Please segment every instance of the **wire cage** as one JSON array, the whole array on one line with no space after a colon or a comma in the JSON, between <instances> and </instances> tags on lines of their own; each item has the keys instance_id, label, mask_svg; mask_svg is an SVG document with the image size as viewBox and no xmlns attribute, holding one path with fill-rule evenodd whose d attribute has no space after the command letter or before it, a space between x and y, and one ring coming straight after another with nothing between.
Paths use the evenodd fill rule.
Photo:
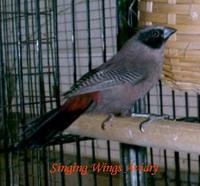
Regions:
<instances>
[{"instance_id":1,"label":"wire cage","mask_svg":"<svg viewBox=\"0 0 200 186\"><path fill-rule=\"evenodd\" d=\"M0 0L0 109L0 185L12 186L17 185L112 185L166 185L170 186L177 185L200 185L200 158L198 154L194 154L152 147L146 148L114 142L71 135L66 132L56 137L52 144L46 147L15 151L9 150L11 146L23 138L22 134L30 121L61 105L63 101L61 95L85 73L101 64L110 58L134 32L133 27L137 26L137 1L133 0L44 0ZM160 82L147 95L144 99L138 102L134 108L135 112L145 112L163 115L167 114L173 119L181 120L199 123L200 119L200 96L196 93L173 90ZM153 176L149 174L142 175L140 171L132 173L120 173L113 175L108 173L84 172L84 166L82 172L67 172L61 171L61 166L90 165L94 163L101 163L125 166L132 161L139 165L144 164L158 164L159 172ZM53 166L60 166L60 171L53 172Z\"/></svg>"}]
</instances>

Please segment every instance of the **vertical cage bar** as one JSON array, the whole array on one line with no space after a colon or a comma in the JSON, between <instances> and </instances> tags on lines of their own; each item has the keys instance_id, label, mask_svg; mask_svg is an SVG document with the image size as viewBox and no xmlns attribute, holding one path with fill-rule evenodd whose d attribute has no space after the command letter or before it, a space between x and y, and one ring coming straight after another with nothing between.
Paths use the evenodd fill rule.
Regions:
<instances>
[{"instance_id":1,"label":"vertical cage bar","mask_svg":"<svg viewBox=\"0 0 200 186\"><path fill-rule=\"evenodd\" d=\"M174 153L175 165L175 179L176 185L179 185L181 180L180 175L180 163L179 152L175 151ZM173 119L176 119L176 107L175 96L175 92L176 91L172 90L172 105Z\"/></svg>"},{"instance_id":2,"label":"vertical cage bar","mask_svg":"<svg viewBox=\"0 0 200 186\"><path fill-rule=\"evenodd\" d=\"M55 66L56 70L54 73L55 73L55 89L56 103L57 107L60 107L60 78L59 67L60 69L59 62L59 51L58 34L58 27L57 6L57 2L56 0L52 0L53 19L53 29L54 47L54 52L55 56L54 58L55 62ZM64 152L63 145L62 141L59 145L60 149L60 161L63 165L64 163ZM63 172L61 175L61 185L64 186L65 186L65 176Z\"/></svg>"},{"instance_id":3,"label":"vertical cage bar","mask_svg":"<svg viewBox=\"0 0 200 186\"><path fill-rule=\"evenodd\" d=\"M36 44L37 56L38 64L39 82L40 101L40 114L42 115L46 112L45 95L44 79L43 68L42 51L42 44L41 27L40 9L40 1L38 0L35 1L36 18L35 22L36 22L37 35Z\"/></svg>"},{"instance_id":4,"label":"vertical cage bar","mask_svg":"<svg viewBox=\"0 0 200 186\"><path fill-rule=\"evenodd\" d=\"M200 94L197 94L197 113L198 121L200 124Z\"/></svg>"},{"instance_id":5,"label":"vertical cage bar","mask_svg":"<svg viewBox=\"0 0 200 186\"><path fill-rule=\"evenodd\" d=\"M44 179L44 185L47 186L49 185L48 178L48 169L47 160L47 156L46 147L43 147L42 152L43 165Z\"/></svg>"},{"instance_id":6,"label":"vertical cage bar","mask_svg":"<svg viewBox=\"0 0 200 186\"><path fill-rule=\"evenodd\" d=\"M15 4L16 8L17 15L16 18L16 22L17 30L16 28L17 42L17 56L18 70L19 84L20 102L20 111L21 115L20 118L22 126L26 125L25 124L25 106L24 93L24 89L23 72L22 54L22 39L21 22L21 1L19 0L17 0ZM28 160L27 151L25 148L24 153L24 167L25 177L24 175L25 181L25 185L29 186L29 181Z\"/></svg>"},{"instance_id":7,"label":"vertical cage bar","mask_svg":"<svg viewBox=\"0 0 200 186\"><path fill-rule=\"evenodd\" d=\"M150 92L148 92L147 95L147 111L150 115L151 112L151 108L150 97Z\"/></svg>"},{"instance_id":8,"label":"vertical cage bar","mask_svg":"<svg viewBox=\"0 0 200 186\"><path fill-rule=\"evenodd\" d=\"M94 140L90 141L92 142L92 164L95 163L96 163L96 159L95 148L95 141ZM93 185L96 186L97 186L97 173L96 175L95 171L93 171Z\"/></svg>"},{"instance_id":9,"label":"vertical cage bar","mask_svg":"<svg viewBox=\"0 0 200 186\"><path fill-rule=\"evenodd\" d=\"M46 53L47 57L48 75L48 81L49 97L48 97L50 104L50 108L53 109L53 96L57 96L56 90L57 92L56 80L53 82L55 83L53 88L54 88L52 92L51 77L52 73L56 77L55 73L53 69L57 67L57 65L54 65L53 61L52 64L52 71L50 67L51 63L50 62L51 58L50 58L52 55L52 59L54 57L53 54L49 53L52 51L52 40L49 39L54 38L52 39L56 40L56 36L53 36L57 33L56 32L54 28L54 24L56 24L56 20L54 20L54 2L51 3L45 0L44 4L45 12L46 12L45 17L45 22L46 40L46 45L47 49ZM54 53L56 53L56 47L54 47ZM53 23L53 34L52 31L52 21ZM56 60L56 55L55 57L55 62ZM52 7L51 9L51 5L52 3ZM50 17L52 17L53 14L53 18ZM54 42L53 44L55 45ZM53 78L55 79L57 78ZM53 19L53 22L52 20Z\"/></svg>"},{"instance_id":10,"label":"vertical cage bar","mask_svg":"<svg viewBox=\"0 0 200 186\"><path fill-rule=\"evenodd\" d=\"M77 73L76 58L76 34L75 19L75 1L73 0L71 2L72 18L72 43L73 47L72 45L73 49L73 65L74 69L73 74L74 84L77 80Z\"/></svg>"},{"instance_id":11,"label":"vertical cage bar","mask_svg":"<svg viewBox=\"0 0 200 186\"><path fill-rule=\"evenodd\" d=\"M33 1L30 2L31 14L32 14L31 19L31 29L32 27L31 31L33 40L33 53L32 55L33 59L34 79L34 87L35 91L34 92L36 96L34 98L36 105L35 103L36 110L36 114L38 115L40 114L39 101L38 94L39 90L38 92L37 79L37 75L36 77L37 71L36 56L37 47L35 43L36 34L35 31L35 16L34 11L35 13L34 6L35 2Z\"/></svg>"},{"instance_id":12,"label":"vertical cage bar","mask_svg":"<svg viewBox=\"0 0 200 186\"><path fill-rule=\"evenodd\" d=\"M39 83L39 89L40 107L40 114L42 115L46 112L45 95L44 78L43 66L42 49L42 41L41 24L41 18L40 14L41 10L40 6L40 2L41 1L37 0L35 2L35 9L36 15L35 19L36 31L36 45L37 59L38 65ZM38 151L38 161L40 158L41 154L44 156L46 156L46 153L44 148L43 151L39 153ZM44 161L43 165L43 169L45 172L47 165ZM48 182L46 176L47 176L44 172L45 181L45 186ZM40 180L39 184L41 184L41 178L39 177L38 180L39 182ZM41 169L40 172L41 174ZM39 173L38 175L39 176Z\"/></svg>"},{"instance_id":13,"label":"vertical cage bar","mask_svg":"<svg viewBox=\"0 0 200 186\"><path fill-rule=\"evenodd\" d=\"M35 152L36 154L37 166L36 165L37 170L36 175L37 173L37 185L40 186L42 185L42 181L41 177L42 179L41 174L41 166L39 162L40 162L41 153L41 149L36 149Z\"/></svg>"},{"instance_id":14,"label":"vertical cage bar","mask_svg":"<svg viewBox=\"0 0 200 186\"><path fill-rule=\"evenodd\" d=\"M170 185L168 183L168 174L167 170L168 172L167 158L167 152L168 151L164 150L164 167L165 175L164 173L165 178L164 176L165 184L165 186L166 186Z\"/></svg>"},{"instance_id":15,"label":"vertical cage bar","mask_svg":"<svg viewBox=\"0 0 200 186\"><path fill-rule=\"evenodd\" d=\"M197 94L197 113L198 123L200 123L200 94ZM200 185L200 154L198 157L198 185Z\"/></svg>"},{"instance_id":16,"label":"vertical cage bar","mask_svg":"<svg viewBox=\"0 0 200 186\"><path fill-rule=\"evenodd\" d=\"M198 157L198 186L200 186L200 154Z\"/></svg>"},{"instance_id":17,"label":"vertical cage bar","mask_svg":"<svg viewBox=\"0 0 200 186\"><path fill-rule=\"evenodd\" d=\"M102 0L102 25L103 29L102 34L102 45L103 59L104 64L106 61L107 54L106 49L106 25L105 10L105 0Z\"/></svg>"},{"instance_id":18,"label":"vertical cage bar","mask_svg":"<svg viewBox=\"0 0 200 186\"><path fill-rule=\"evenodd\" d=\"M151 112L151 103L150 96L150 92L148 92L147 95L147 111L149 115ZM154 164L153 149L151 146L150 148L150 162L153 166ZM150 177L151 185L154 186L155 186L155 181L154 176L152 176Z\"/></svg>"},{"instance_id":19,"label":"vertical cage bar","mask_svg":"<svg viewBox=\"0 0 200 186\"><path fill-rule=\"evenodd\" d=\"M189 105L188 94L189 93L185 92L185 116L187 120L189 116Z\"/></svg>"},{"instance_id":20,"label":"vertical cage bar","mask_svg":"<svg viewBox=\"0 0 200 186\"><path fill-rule=\"evenodd\" d=\"M12 73L10 69L11 65L11 57L9 54L10 47L9 28L10 16L9 7L10 9L9 2L5 0L3 2L3 9L5 9L5 13L3 15L3 22L4 44L3 42L4 48L4 54L5 65L4 63L5 71L5 87L6 95L5 93L6 107L6 113L8 121L11 113L11 104L12 98L11 98L13 93L10 91L11 85L10 80L9 80L11 77L11 73ZM9 131L9 121L7 126L8 128L8 133ZM8 141L11 142L12 138ZM8 136L11 137L13 136Z\"/></svg>"},{"instance_id":21,"label":"vertical cage bar","mask_svg":"<svg viewBox=\"0 0 200 186\"><path fill-rule=\"evenodd\" d=\"M154 159L153 156L154 158L153 153L153 148L150 148L150 162L153 166L154 164ZM152 184L150 185L155 186L155 181L154 176L152 176L150 177L151 183Z\"/></svg>"},{"instance_id":22,"label":"vertical cage bar","mask_svg":"<svg viewBox=\"0 0 200 186\"><path fill-rule=\"evenodd\" d=\"M163 115L163 96L162 83L160 79L159 81L159 94L160 108L160 115Z\"/></svg>"},{"instance_id":23,"label":"vertical cage bar","mask_svg":"<svg viewBox=\"0 0 200 186\"><path fill-rule=\"evenodd\" d=\"M90 1L88 0L86 1L87 11L87 24L88 38L87 37L88 41L88 66L89 72L92 68L92 64L91 49L91 30L90 15Z\"/></svg>"},{"instance_id":24,"label":"vertical cage bar","mask_svg":"<svg viewBox=\"0 0 200 186\"><path fill-rule=\"evenodd\" d=\"M78 165L81 165L81 153L80 142L78 138L77 137L76 146L76 160ZM78 182L79 186L82 186L82 177L79 171L78 176Z\"/></svg>"},{"instance_id":25,"label":"vertical cage bar","mask_svg":"<svg viewBox=\"0 0 200 186\"><path fill-rule=\"evenodd\" d=\"M123 186L127 186L128 181L127 183L128 180L126 180L127 178L126 166L125 153L125 149L124 148L120 148L120 154L121 158L122 170L123 168L122 174L123 178L122 176L123 182Z\"/></svg>"},{"instance_id":26,"label":"vertical cage bar","mask_svg":"<svg viewBox=\"0 0 200 186\"><path fill-rule=\"evenodd\" d=\"M105 0L102 0L102 47L103 61L105 64L107 56L106 47L106 25L105 10ZM111 164L111 157L110 150L111 152L110 145L110 141L107 141L107 151L108 163ZM109 186L112 186L112 177L109 173Z\"/></svg>"},{"instance_id":27,"label":"vertical cage bar","mask_svg":"<svg viewBox=\"0 0 200 186\"><path fill-rule=\"evenodd\" d=\"M175 92L176 91L172 90L172 109L173 119L176 119L176 107L175 96Z\"/></svg>"},{"instance_id":28,"label":"vertical cage bar","mask_svg":"<svg viewBox=\"0 0 200 186\"><path fill-rule=\"evenodd\" d=\"M88 40L88 70L91 71L92 69L92 58L91 43L91 22L90 18L91 20L90 11L90 0L86 0L86 4L87 16L87 24ZM95 141L93 140L91 140L92 156L92 163L96 163L95 145ZM93 171L93 185L96 186L97 186L97 175L95 171Z\"/></svg>"},{"instance_id":29,"label":"vertical cage bar","mask_svg":"<svg viewBox=\"0 0 200 186\"><path fill-rule=\"evenodd\" d=\"M17 56L17 36L16 27L17 29L16 20L16 14L13 14L11 20L11 25L12 39L13 43L12 47L13 53L12 53L14 60L13 58L14 70L15 77L14 79L15 85L18 80L18 75L17 77L18 71L18 60L16 56ZM17 113L20 113L19 102L20 102L18 86L16 85L14 90L15 92L15 100L14 98L15 103L16 103L14 108L17 114L16 115L15 120L16 118L17 128L18 128L17 132L21 132L20 131L19 129L21 124L20 121L21 116ZM11 7L11 12L16 12L16 9L15 2L16 1L12 0ZM20 185L23 179L20 175L21 174L17 173L17 175L16 177ZM17 163L18 167L15 169L17 170L16 172L20 172L20 170L22 167L20 164L20 162ZM20 153L17 153L16 158L19 159L20 159L21 156ZM19 137L16 139L19 140Z\"/></svg>"},{"instance_id":30,"label":"vertical cage bar","mask_svg":"<svg viewBox=\"0 0 200 186\"><path fill-rule=\"evenodd\" d=\"M28 0L24 0L24 11L25 27L25 36L26 54L27 69L28 75L28 86L27 84L28 88L29 97L28 100L29 98L29 103L33 103L33 84L31 72L31 57L30 40L30 30L29 32L30 28L29 19L28 4ZM33 104L29 104L30 114L32 115L34 112L34 108Z\"/></svg>"},{"instance_id":31,"label":"vertical cage bar","mask_svg":"<svg viewBox=\"0 0 200 186\"><path fill-rule=\"evenodd\" d=\"M107 141L107 150L108 164L110 165L112 163L111 158L111 154L110 141ZM109 174L109 186L112 186L113 184L112 176L113 175Z\"/></svg>"},{"instance_id":32,"label":"vertical cage bar","mask_svg":"<svg viewBox=\"0 0 200 186\"><path fill-rule=\"evenodd\" d=\"M191 160L189 152L187 155L187 161L188 159L187 163L188 167L187 178L187 182L188 186L192 185L191 184Z\"/></svg>"},{"instance_id":33,"label":"vertical cage bar","mask_svg":"<svg viewBox=\"0 0 200 186\"><path fill-rule=\"evenodd\" d=\"M58 34L58 19L57 14L58 16L57 7L57 0L52 0L52 4L53 8L52 6L53 14L53 31L54 45L55 63L56 68L55 83L56 91L55 89L56 97L56 102L58 108L60 105L60 75L59 71L60 67L59 62L59 51Z\"/></svg>"},{"instance_id":34,"label":"vertical cage bar","mask_svg":"<svg viewBox=\"0 0 200 186\"><path fill-rule=\"evenodd\" d=\"M165 181L165 186L166 186L170 185L168 183L168 172L167 157L167 152L168 151L164 150L164 164L165 178L164 177ZM159 81L159 93L160 107L160 115L163 115L163 96L162 83L160 79Z\"/></svg>"},{"instance_id":35,"label":"vertical cage bar","mask_svg":"<svg viewBox=\"0 0 200 186\"><path fill-rule=\"evenodd\" d=\"M189 93L185 92L185 112L186 122L188 120L189 114L189 101L188 94ZM190 179L191 169L190 160L191 162L190 158L191 160L190 155L188 152L187 157L187 164L188 168L187 175L187 182L189 186L191 181Z\"/></svg>"},{"instance_id":36,"label":"vertical cage bar","mask_svg":"<svg viewBox=\"0 0 200 186\"><path fill-rule=\"evenodd\" d=\"M58 146L60 146L60 160L61 164L64 164L64 153L63 144L62 143ZM61 174L61 186L65 186L65 176L63 171Z\"/></svg>"},{"instance_id":37,"label":"vertical cage bar","mask_svg":"<svg viewBox=\"0 0 200 186\"><path fill-rule=\"evenodd\" d=\"M175 179L176 185L179 185L181 183L180 172L180 163L179 152L175 151L174 157L175 159Z\"/></svg>"},{"instance_id":38,"label":"vertical cage bar","mask_svg":"<svg viewBox=\"0 0 200 186\"><path fill-rule=\"evenodd\" d=\"M8 142L8 131L6 123L6 111L5 90L5 77L4 66L5 64L3 58L3 43L2 36L3 38L2 31L2 24L3 20L2 18L2 14L0 11L0 89L1 87L0 94L0 109L2 109L0 115L1 113L1 121L0 121L3 128L3 134L4 140L3 144L4 152L4 158L5 174L6 186L10 186L11 180L10 181L10 177L9 166L10 168L9 161ZM2 4L1 0L0 3L0 9L1 11Z\"/></svg>"},{"instance_id":39,"label":"vertical cage bar","mask_svg":"<svg viewBox=\"0 0 200 186\"><path fill-rule=\"evenodd\" d=\"M33 102L34 104L34 87L32 73L32 66L31 61L32 63L31 52L31 46L30 29L31 25L29 21L30 21L30 14L31 16L29 9L29 4L28 0L24 0L24 14L25 32L25 42L26 50L25 48L26 54L26 60L27 66L28 80L27 84L28 88L28 102L31 103L27 106L29 106L30 114L31 118L32 117L35 115L36 111ZM30 181L33 186L35 182L34 177L34 160L33 156L34 152L32 150L31 152L31 156L32 154L31 161L31 165L30 174L32 175Z\"/></svg>"}]
</instances>

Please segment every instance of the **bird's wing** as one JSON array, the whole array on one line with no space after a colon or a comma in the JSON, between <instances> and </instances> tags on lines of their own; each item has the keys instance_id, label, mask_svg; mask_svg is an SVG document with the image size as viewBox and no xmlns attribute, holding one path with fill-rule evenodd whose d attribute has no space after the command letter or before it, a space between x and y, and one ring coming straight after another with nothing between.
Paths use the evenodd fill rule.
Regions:
<instances>
[{"instance_id":1,"label":"bird's wing","mask_svg":"<svg viewBox=\"0 0 200 186\"><path fill-rule=\"evenodd\" d=\"M118 68L109 68L105 69L95 69L85 74L68 92L64 94L64 98L80 94L93 92L100 91L111 88L115 86L120 85L126 83L130 83L128 84L134 85L138 83L145 78L145 74L140 70L138 69Z\"/></svg>"}]
</instances>

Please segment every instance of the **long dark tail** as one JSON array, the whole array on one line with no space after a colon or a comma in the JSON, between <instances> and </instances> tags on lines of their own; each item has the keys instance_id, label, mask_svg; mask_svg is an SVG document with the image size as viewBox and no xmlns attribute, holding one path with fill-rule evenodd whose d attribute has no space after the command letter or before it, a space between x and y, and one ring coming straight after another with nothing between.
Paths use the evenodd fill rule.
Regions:
<instances>
[{"instance_id":1,"label":"long dark tail","mask_svg":"<svg viewBox=\"0 0 200 186\"><path fill-rule=\"evenodd\" d=\"M46 145L51 142L52 138L57 134L65 129L75 121L80 115L86 111L91 104L97 101L97 93L92 93L88 94L82 94L84 95L74 97L70 99L63 105L58 109L55 109L47 113L40 118L35 120L29 124L27 126L23 133L23 140L17 145L17 149L27 148L37 146Z\"/></svg>"}]
</instances>

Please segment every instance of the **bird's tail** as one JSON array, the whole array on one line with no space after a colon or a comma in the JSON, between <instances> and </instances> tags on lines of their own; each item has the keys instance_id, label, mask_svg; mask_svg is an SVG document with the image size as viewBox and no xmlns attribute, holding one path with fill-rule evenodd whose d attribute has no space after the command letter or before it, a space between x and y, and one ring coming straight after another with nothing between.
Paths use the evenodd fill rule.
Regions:
<instances>
[{"instance_id":1,"label":"bird's tail","mask_svg":"<svg viewBox=\"0 0 200 186\"><path fill-rule=\"evenodd\" d=\"M17 145L17 149L27 148L32 147L44 145L46 145L51 142L52 138L57 134L65 129L79 117L83 112L87 110L90 105L94 102L96 97L95 94L93 94L87 95L85 94L80 96L74 97L70 99L63 105L59 108L51 111L47 113L38 119L35 120L28 124L22 135L23 140Z\"/></svg>"}]
</instances>

